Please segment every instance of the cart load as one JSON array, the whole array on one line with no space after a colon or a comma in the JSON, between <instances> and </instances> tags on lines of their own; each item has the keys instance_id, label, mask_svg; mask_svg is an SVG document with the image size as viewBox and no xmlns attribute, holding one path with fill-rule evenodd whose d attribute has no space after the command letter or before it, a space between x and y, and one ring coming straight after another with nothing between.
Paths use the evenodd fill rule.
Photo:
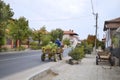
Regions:
<instances>
[{"instance_id":1,"label":"cart load","mask_svg":"<svg viewBox=\"0 0 120 80\"><path fill-rule=\"evenodd\" d=\"M41 60L43 61L48 58L49 60L53 60L52 59L56 62L58 60L62 60L62 55L63 51L62 47L58 47L55 43L49 43L49 44L43 47L42 46L42 51Z\"/></svg>"}]
</instances>

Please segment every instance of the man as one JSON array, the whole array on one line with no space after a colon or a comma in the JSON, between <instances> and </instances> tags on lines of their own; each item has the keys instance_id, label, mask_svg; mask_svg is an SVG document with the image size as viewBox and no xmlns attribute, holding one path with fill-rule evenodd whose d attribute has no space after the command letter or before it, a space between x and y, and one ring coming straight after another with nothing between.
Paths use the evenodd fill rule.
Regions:
<instances>
[{"instance_id":1,"label":"man","mask_svg":"<svg viewBox=\"0 0 120 80\"><path fill-rule=\"evenodd\" d=\"M60 46L61 48L61 43L59 39L58 38L55 42L59 48Z\"/></svg>"}]
</instances>

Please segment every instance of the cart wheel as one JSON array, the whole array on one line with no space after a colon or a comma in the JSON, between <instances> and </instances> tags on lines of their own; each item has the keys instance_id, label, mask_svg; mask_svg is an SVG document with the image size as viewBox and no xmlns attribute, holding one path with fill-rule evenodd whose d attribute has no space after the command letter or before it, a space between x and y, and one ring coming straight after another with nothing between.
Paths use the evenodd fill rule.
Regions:
<instances>
[{"instance_id":1,"label":"cart wheel","mask_svg":"<svg viewBox=\"0 0 120 80\"><path fill-rule=\"evenodd\" d=\"M41 60L44 61L45 61L45 54L42 54L41 56Z\"/></svg>"},{"instance_id":2,"label":"cart wheel","mask_svg":"<svg viewBox=\"0 0 120 80\"><path fill-rule=\"evenodd\" d=\"M59 57L59 59L62 60L62 56L60 52Z\"/></svg>"},{"instance_id":3,"label":"cart wheel","mask_svg":"<svg viewBox=\"0 0 120 80\"><path fill-rule=\"evenodd\" d=\"M98 65L98 57L96 55L96 65Z\"/></svg>"},{"instance_id":4,"label":"cart wheel","mask_svg":"<svg viewBox=\"0 0 120 80\"><path fill-rule=\"evenodd\" d=\"M57 57L57 54L55 54L54 57L54 61L57 62L58 61Z\"/></svg>"},{"instance_id":5,"label":"cart wheel","mask_svg":"<svg viewBox=\"0 0 120 80\"><path fill-rule=\"evenodd\" d=\"M112 56L111 58L110 56L109 61L112 67L113 66L115 65L115 60Z\"/></svg>"},{"instance_id":6,"label":"cart wheel","mask_svg":"<svg viewBox=\"0 0 120 80\"><path fill-rule=\"evenodd\" d=\"M48 58L50 61L52 56L50 54L49 53Z\"/></svg>"},{"instance_id":7,"label":"cart wheel","mask_svg":"<svg viewBox=\"0 0 120 80\"><path fill-rule=\"evenodd\" d=\"M49 60L51 60L51 57L49 57Z\"/></svg>"}]
</instances>

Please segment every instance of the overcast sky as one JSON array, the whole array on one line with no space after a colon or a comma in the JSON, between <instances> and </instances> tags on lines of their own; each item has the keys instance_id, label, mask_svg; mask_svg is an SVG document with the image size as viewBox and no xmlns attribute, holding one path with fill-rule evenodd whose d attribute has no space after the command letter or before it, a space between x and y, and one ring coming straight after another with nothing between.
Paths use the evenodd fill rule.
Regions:
<instances>
[{"instance_id":1,"label":"overcast sky","mask_svg":"<svg viewBox=\"0 0 120 80\"><path fill-rule=\"evenodd\" d=\"M79 34L80 39L84 39L87 38L88 34L94 35L95 33L95 18L92 13L91 2L91 0L4 0L4 2L8 4L9 3L11 8L12 8L14 13L15 13L13 18L18 18L22 16L24 16L28 21L29 19L29 27L32 28L39 29L44 25L45 25L47 30L50 31L57 28L62 28L60 29L67 30L71 29L75 32ZM109 20L120 17L120 0L92 0L94 9L95 14L96 13L98 13L98 33L97 37L100 39L102 39L104 32L103 33L104 22L105 20Z\"/></svg>"}]
</instances>

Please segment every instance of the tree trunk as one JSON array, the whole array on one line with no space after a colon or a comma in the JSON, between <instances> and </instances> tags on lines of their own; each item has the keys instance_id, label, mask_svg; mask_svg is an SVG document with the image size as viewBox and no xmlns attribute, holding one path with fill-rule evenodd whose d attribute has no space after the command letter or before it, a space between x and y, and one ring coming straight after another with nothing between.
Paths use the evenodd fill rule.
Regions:
<instances>
[{"instance_id":1,"label":"tree trunk","mask_svg":"<svg viewBox=\"0 0 120 80\"><path fill-rule=\"evenodd\" d=\"M21 40L19 40L19 48L22 44L21 43Z\"/></svg>"}]
</instances>

